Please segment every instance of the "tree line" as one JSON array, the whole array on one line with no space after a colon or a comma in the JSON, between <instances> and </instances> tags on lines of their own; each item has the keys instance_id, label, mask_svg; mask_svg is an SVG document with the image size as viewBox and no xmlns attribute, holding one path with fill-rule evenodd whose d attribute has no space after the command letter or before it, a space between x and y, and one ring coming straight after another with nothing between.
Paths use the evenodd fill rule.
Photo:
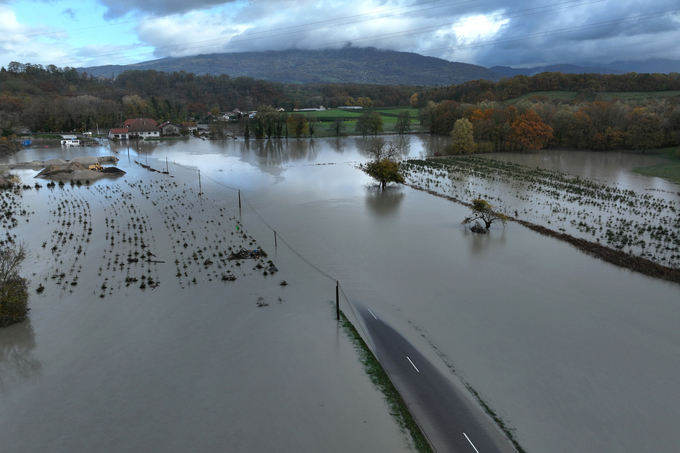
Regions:
<instances>
[{"instance_id":1,"label":"tree line","mask_svg":"<svg viewBox=\"0 0 680 453\"><path fill-rule=\"evenodd\" d=\"M512 105L505 105L496 101L484 101L474 104L446 100L438 102L430 101L419 111L420 122L433 134L452 135L454 144L450 152L459 153L503 151L544 148L570 148L595 150L630 149L646 150L680 145L680 99L668 98L657 98L643 101L602 101L568 103L530 100L522 100Z\"/></svg>"},{"instance_id":2,"label":"tree line","mask_svg":"<svg viewBox=\"0 0 680 453\"><path fill-rule=\"evenodd\" d=\"M198 76L183 71L168 73L151 70L126 71L114 79L90 76L86 73L79 73L75 68L37 65L13 62L0 69L0 129L5 137L22 126L37 132L92 130L97 126L103 129L121 126L126 118L147 117L160 121L179 121L203 117L209 112L224 112L236 109L251 111L263 104L283 108L287 111L320 105L335 107L343 105L358 105L375 107L407 105L416 87L351 84L290 85L242 77L232 78L227 75L206 75Z\"/></svg>"},{"instance_id":3,"label":"tree line","mask_svg":"<svg viewBox=\"0 0 680 453\"><path fill-rule=\"evenodd\" d=\"M660 74L646 74L630 73L621 75L607 74L565 74L557 72L546 72L532 76L518 75L511 78L505 78L496 83L486 80L475 80L456 85L421 90L415 93L415 97L410 100L413 107L423 108L429 101L440 102L444 100L451 100L463 103L478 103L486 101L495 101L502 102L519 97L528 93L544 91L577 91L577 101L583 101L597 97L597 93L670 91L680 90L680 73Z\"/></svg>"}]
</instances>

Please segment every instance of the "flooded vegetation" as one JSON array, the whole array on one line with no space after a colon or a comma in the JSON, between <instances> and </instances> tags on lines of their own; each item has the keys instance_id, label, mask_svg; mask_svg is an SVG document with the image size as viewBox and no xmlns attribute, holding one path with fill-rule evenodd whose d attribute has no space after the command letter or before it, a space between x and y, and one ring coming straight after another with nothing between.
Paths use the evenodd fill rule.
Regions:
<instances>
[{"instance_id":1,"label":"flooded vegetation","mask_svg":"<svg viewBox=\"0 0 680 453\"><path fill-rule=\"evenodd\" d=\"M348 301L359 302L385 321L490 414L526 452L548 451L556 444L580 451L673 451L680 439L666 421L678 419L676 371L680 367L678 285L607 264L553 237L561 234L629 256L649 251L664 268L671 269L672 249L677 192L672 185L635 175L635 185L625 179L633 165L607 162L583 165L589 155L577 155L572 171L539 165L531 154L523 166L500 161L511 156L443 160L435 166L429 158L441 143L429 137L405 137L402 156L428 163L409 163L409 178L424 191L398 185L381 190L356 166L367 161L367 141L360 138L279 141L275 144L192 140L174 144L140 143L130 149L93 148L88 154L117 152L126 175L115 180L33 187L34 170L18 170L22 187L0 193L12 215L3 219L2 240L30 244L24 272L30 280L31 310L28 321L0 330L0 434L9 452L37 449L58 438L72 451L101 450L115 436L121 451L172 445L169 451L227 449L233 451L410 451L411 440L390 414L390 408L371 380L352 341L335 320L335 284L309 266L309 262L341 282L341 308L360 334L361 322L353 317ZM513 219L548 230L539 234L512 221L477 236L460 224L470 209L445 197L469 201L480 196ZM66 157L74 151L36 147L12 158L21 161ZM608 242L607 229L636 238L620 218L645 227L645 247L619 238ZM598 177L604 167L617 177ZM243 210L234 188L242 189Z\"/></svg>"},{"instance_id":2,"label":"flooded vegetation","mask_svg":"<svg viewBox=\"0 0 680 453\"><path fill-rule=\"evenodd\" d=\"M434 192L461 200L480 198L492 201L499 210L517 219L540 225L557 232L591 241L675 269L680 268L680 221L677 198L658 196L656 192L641 193L569 174L478 157L451 157L423 160L411 160L402 164L412 184Z\"/></svg>"}]
</instances>

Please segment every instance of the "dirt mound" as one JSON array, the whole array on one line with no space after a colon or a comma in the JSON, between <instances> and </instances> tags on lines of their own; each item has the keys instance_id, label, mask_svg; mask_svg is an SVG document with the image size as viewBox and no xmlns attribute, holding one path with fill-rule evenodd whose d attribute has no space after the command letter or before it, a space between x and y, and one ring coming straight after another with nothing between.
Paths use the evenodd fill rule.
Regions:
<instances>
[{"instance_id":1,"label":"dirt mound","mask_svg":"<svg viewBox=\"0 0 680 453\"><path fill-rule=\"evenodd\" d=\"M51 165L64 165L68 162L64 161L66 160L56 158L50 159L49 159L44 162L44 166L47 167Z\"/></svg>"},{"instance_id":2,"label":"dirt mound","mask_svg":"<svg viewBox=\"0 0 680 453\"><path fill-rule=\"evenodd\" d=\"M62 165L49 165L36 176L40 178L61 181L76 181L80 180L81 182L92 181L108 176L125 174L125 172L115 167L108 167L103 171L99 171L89 170L88 166L84 164L76 162L72 162Z\"/></svg>"},{"instance_id":3,"label":"dirt mound","mask_svg":"<svg viewBox=\"0 0 680 453\"><path fill-rule=\"evenodd\" d=\"M93 165L99 163L98 158L93 156L83 156L79 157L75 157L70 160L70 163L77 163L87 165Z\"/></svg>"}]
</instances>

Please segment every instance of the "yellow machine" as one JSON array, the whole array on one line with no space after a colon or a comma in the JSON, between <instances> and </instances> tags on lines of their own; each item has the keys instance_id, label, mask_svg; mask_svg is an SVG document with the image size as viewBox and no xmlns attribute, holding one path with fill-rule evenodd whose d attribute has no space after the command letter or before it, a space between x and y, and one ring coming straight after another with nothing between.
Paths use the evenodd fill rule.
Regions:
<instances>
[{"instance_id":1,"label":"yellow machine","mask_svg":"<svg viewBox=\"0 0 680 453\"><path fill-rule=\"evenodd\" d=\"M102 171L103 167L98 163L97 164L91 165L89 166L89 170L100 171Z\"/></svg>"}]
</instances>

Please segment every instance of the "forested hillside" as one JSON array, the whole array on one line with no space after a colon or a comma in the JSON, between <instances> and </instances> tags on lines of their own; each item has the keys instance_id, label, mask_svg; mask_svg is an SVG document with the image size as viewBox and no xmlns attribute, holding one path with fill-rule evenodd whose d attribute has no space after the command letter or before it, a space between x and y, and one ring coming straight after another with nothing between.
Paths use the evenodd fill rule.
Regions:
<instances>
[{"instance_id":1,"label":"forested hillside","mask_svg":"<svg viewBox=\"0 0 680 453\"><path fill-rule=\"evenodd\" d=\"M210 111L254 110L261 105L270 105L283 108L287 111L319 105L334 107L341 105L389 106L408 105L409 99L417 87L357 84L286 85L244 77L232 78L228 76L198 76L187 72L166 73L150 70L125 72L114 80L96 78L79 73L73 68L61 68L51 65L45 67L14 62L0 71L0 127L6 136L21 127L26 127L33 131L69 131L77 129L91 130L96 124L102 129L120 126L125 119L142 116L156 119L177 121L206 116Z\"/></svg>"},{"instance_id":2,"label":"forested hillside","mask_svg":"<svg viewBox=\"0 0 680 453\"><path fill-rule=\"evenodd\" d=\"M458 131L472 131L476 151L497 151L548 146L604 150L619 148L647 149L680 145L680 74L632 74L616 75L543 73L532 77L516 76L496 83L480 80L426 90L411 86L356 84L282 84L242 77L196 75L184 72L166 73L153 70L124 72L114 80L96 78L79 73L72 68L13 63L0 71L0 126L4 135L9 135L23 127L36 131L60 131L104 129L121 126L126 118L148 117L161 121L179 121L234 109L249 110L270 106L269 112L280 106L290 113L293 109L323 105L328 108L349 105L359 105L365 108L395 106L415 109L423 126L433 134L450 134L459 120L468 121ZM630 92L649 92L648 99L630 98ZM560 99L559 93L572 93L569 99ZM529 93L557 93L554 97Z\"/></svg>"},{"instance_id":3,"label":"forested hillside","mask_svg":"<svg viewBox=\"0 0 680 453\"><path fill-rule=\"evenodd\" d=\"M481 66L454 62L407 52L401 52L371 48L346 48L331 50L295 50L212 54L178 58L168 58L131 65L112 65L77 69L90 75L111 77L127 70L141 70L152 69L169 73L181 71L191 72L198 75L210 74L215 75L227 74L231 77L247 77L283 83L317 84L322 83L346 83L431 86L456 84L475 79L500 80L500 75Z\"/></svg>"}]
</instances>

